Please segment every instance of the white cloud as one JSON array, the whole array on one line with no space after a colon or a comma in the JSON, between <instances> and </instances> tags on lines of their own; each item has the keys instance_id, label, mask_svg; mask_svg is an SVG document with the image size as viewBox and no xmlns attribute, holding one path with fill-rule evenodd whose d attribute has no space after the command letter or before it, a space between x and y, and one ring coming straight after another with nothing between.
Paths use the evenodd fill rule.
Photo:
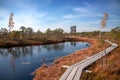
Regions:
<instances>
[{"instance_id":1,"label":"white cloud","mask_svg":"<svg viewBox=\"0 0 120 80\"><path fill-rule=\"evenodd\" d=\"M77 7L72 9L74 10L72 11L75 11L77 15L75 16L80 17L102 17L103 14L101 14L97 12L95 12L96 10L91 9L87 7Z\"/></svg>"},{"instance_id":2,"label":"white cloud","mask_svg":"<svg viewBox=\"0 0 120 80\"><path fill-rule=\"evenodd\" d=\"M0 9L0 18L6 19L7 15L8 15L8 11L4 10L5 9Z\"/></svg>"},{"instance_id":3,"label":"white cloud","mask_svg":"<svg viewBox=\"0 0 120 80\"><path fill-rule=\"evenodd\" d=\"M2 27L7 28L8 26L8 20L9 16L8 15L9 13L10 12L4 9L1 9L0 7L0 27Z\"/></svg>"},{"instance_id":4,"label":"white cloud","mask_svg":"<svg viewBox=\"0 0 120 80\"><path fill-rule=\"evenodd\" d=\"M73 21L71 20L66 20L66 23L71 23Z\"/></svg>"},{"instance_id":5,"label":"white cloud","mask_svg":"<svg viewBox=\"0 0 120 80\"><path fill-rule=\"evenodd\" d=\"M42 24L42 18L47 15L42 13L37 13L37 11L35 12L34 10L34 14L33 14L29 12L29 14L28 14L25 12L20 13L14 16L15 25L14 29L19 29L20 26L32 27L36 30L37 30L39 25ZM26 16L26 14L27 14L27 15Z\"/></svg>"},{"instance_id":6,"label":"white cloud","mask_svg":"<svg viewBox=\"0 0 120 80\"><path fill-rule=\"evenodd\" d=\"M72 20L75 19L82 19L82 20L86 19L91 18L91 20L95 18L102 18L103 12L102 14L98 12L96 11L98 11L96 7L95 9L94 5L93 7L92 4L88 3L85 3L85 6L81 6L75 7L72 8L73 13L72 14L68 14L61 16L65 19L71 20L72 18Z\"/></svg>"},{"instance_id":7,"label":"white cloud","mask_svg":"<svg viewBox=\"0 0 120 80\"><path fill-rule=\"evenodd\" d=\"M31 27L36 28L36 26L40 25L42 22L42 18L48 14L44 13L39 13L36 11L34 11L34 13L28 11L24 12L26 11L18 13L16 14L15 12L13 18L14 23L15 21L14 30L18 30L20 27L21 26ZM0 20L0 24L1 26L0 27L6 27L7 28L8 27L8 23L9 15L10 12L5 10L6 11L0 11L0 13L4 13L2 14L1 14L0 18L3 18L1 19Z\"/></svg>"},{"instance_id":8,"label":"white cloud","mask_svg":"<svg viewBox=\"0 0 120 80\"><path fill-rule=\"evenodd\" d=\"M92 12L88 9L90 8L77 7L72 10L80 13L83 14L90 14Z\"/></svg>"},{"instance_id":9,"label":"white cloud","mask_svg":"<svg viewBox=\"0 0 120 80\"><path fill-rule=\"evenodd\" d=\"M65 19L70 19L75 18L75 15L71 14L69 14L61 16Z\"/></svg>"},{"instance_id":10,"label":"white cloud","mask_svg":"<svg viewBox=\"0 0 120 80\"><path fill-rule=\"evenodd\" d=\"M31 0L29 1L29 0L14 0L13 3L17 4L17 6L18 6L24 9L28 9L28 8L30 9L30 8L33 8L33 9L39 6L39 8L43 9L43 8L48 7L53 2L53 0L39 0L39 5L37 3L38 3L38 1L33 1ZM31 1L32 1L32 2ZM37 4L37 5L36 4Z\"/></svg>"},{"instance_id":11,"label":"white cloud","mask_svg":"<svg viewBox=\"0 0 120 80\"><path fill-rule=\"evenodd\" d=\"M48 15L46 14L48 13L43 13L41 12L40 14L39 10L38 12L35 6L33 7L31 7L31 5L23 3L22 5L22 2L18 1L17 3L19 3L18 6L19 4L21 8L22 9L16 12L12 12L14 13L13 20L15 23L14 28L12 29L17 30L21 27L19 26L31 27L35 29L36 31L38 29L40 24L42 25L43 23L42 22L42 18ZM8 28L8 22L10 11L10 9L9 11L6 7L6 9L2 8L1 10L0 8L0 27L3 27Z\"/></svg>"}]
</instances>

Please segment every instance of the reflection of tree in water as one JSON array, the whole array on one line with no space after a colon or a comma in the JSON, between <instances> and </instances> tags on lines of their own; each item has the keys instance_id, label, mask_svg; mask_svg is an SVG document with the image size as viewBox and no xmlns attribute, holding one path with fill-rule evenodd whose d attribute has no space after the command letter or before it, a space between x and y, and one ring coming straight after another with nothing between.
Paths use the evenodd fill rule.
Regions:
<instances>
[{"instance_id":1,"label":"reflection of tree in water","mask_svg":"<svg viewBox=\"0 0 120 80\"><path fill-rule=\"evenodd\" d=\"M63 50L64 46L64 43L59 43L61 44L53 44L54 51L55 50Z\"/></svg>"},{"instance_id":2,"label":"reflection of tree in water","mask_svg":"<svg viewBox=\"0 0 120 80\"><path fill-rule=\"evenodd\" d=\"M49 51L53 48L51 46L53 45L43 45L43 48L45 48Z\"/></svg>"},{"instance_id":3,"label":"reflection of tree in water","mask_svg":"<svg viewBox=\"0 0 120 80\"><path fill-rule=\"evenodd\" d=\"M8 56L8 54L12 55L14 58L17 58L21 56L31 55L32 57L33 52L33 48L36 48L33 46L28 46L26 47L17 47L4 49L0 49L0 54L3 58L4 57ZM52 50L56 50L54 51L58 50L62 50L64 47L64 43L58 43L58 44L44 45L43 46L41 49L41 46L37 46L37 50L40 52L43 47L44 49L45 47L48 51Z\"/></svg>"},{"instance_id":4,"label":"reflection of tree in water","mask_svg":"<svg viewBox=\"0 0 120 80\"><path fill-rule=\"evenodd\" d=\"M29 54L30 55L32 55L33 51L33 47L31 46L27 46L29 47L22 47L21 52L21 56L25 56Z\"/></svg>"},{"instance_id":5,"label":"reflection of tree in water","mask_svg":"<svg viewBox=\"0 0 120 80\"><path fill-rule=\"evenodd\" d=\"M37 51L40 52L41 52L41 46L37 46Z\"/></svg>"},{"instance_id":6,"label":"reflection of tree in water","mask_svg":"<svg viewBox=\"0 0 120 80\"><path fill-rule=\"evenodd\" d=\"M17 52L14 48L10 48L8 49L7 50L8 54L10 54L14 57L19 57L18 53Z\"/></svg>"},{"instance_id":7,"label":"reflection of tree in water","mask_svg":"<svg viewBox=\"0 0 120 80\"><path fill-rule=\"evenodd\" d=\"M18 47L5 49L0 49L0 55L4 57L8 56L8 54L10 54L15 58L22 56L31 55L32 55L33 51L33 47L31 46L27 46L29 47Z\"/></svg>"},{"instance_id":8,"label":"reflection of tree in water","mask_svg":"<svg viewBox=\"0 0 120 80\"><path fill-rule=\"evenodd\" d=\"M78 42L70 42L72 46L76 46L76 43Z\"/></svg>"},{"instance_id":9,"label":"reflection of tree in water","mask_svg":"<svg viewBox=\"0 0 120 80\"><path fill-rule=\"evenodd\" d=\"M43 45L43 48L46 48L48 51L53 50L57 51L58 50L62 50L64 47L64 43L60 43L56 44L48 45Z\"/></svg>"},{"instance_id":10,"label":"reflection of tree in water","mask_svg":"<svg viewBox=\"0 0 120 80\"><path fill-rule=\"evenodd\" d=\"M10 62L12 70L15 71L15 60L13 56L11 54L10 58Z\"/></svg>"},{"instance_id":11,"label":"reflection of tree in water","mask_svg":"<svg viewBox=\"0 0 120 80\"><path fill-rule=\"evenodd\" d=\"M0 49L0 54L2 57L6 57L8 54L8 52L4 49Z\"/></svg>"}]
</instances>

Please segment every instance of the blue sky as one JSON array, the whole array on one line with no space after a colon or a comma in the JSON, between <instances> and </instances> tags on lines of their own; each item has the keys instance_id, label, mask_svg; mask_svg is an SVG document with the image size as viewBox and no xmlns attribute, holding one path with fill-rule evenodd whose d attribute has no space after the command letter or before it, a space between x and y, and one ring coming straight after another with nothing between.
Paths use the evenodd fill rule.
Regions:
<instances>
[{"instance_id":1,"label":"blue sky","mask_svg":"<svg viewBox=\"0 0 120 80\"><path fill-rule=\"evenodd\" d=\"M39 29L39 30L44 31L49 28L53 29L57 28L61 28L65 30L67 32L69 32L70 26L75 25L77 26L77 32L90 31L99 30L101 25L100 25L103 14L106 12L109 14L107 25L107 27L103 29L106 30L110 30L115 27L120 25L120 0L0 0L0 28L3 27L8 28L8 18L10 13L13 12L14 14L14 21L15 23L14 30L18 30L20 27L21 26L32 27L35 31Z\"/></svg>"}]
</instances>

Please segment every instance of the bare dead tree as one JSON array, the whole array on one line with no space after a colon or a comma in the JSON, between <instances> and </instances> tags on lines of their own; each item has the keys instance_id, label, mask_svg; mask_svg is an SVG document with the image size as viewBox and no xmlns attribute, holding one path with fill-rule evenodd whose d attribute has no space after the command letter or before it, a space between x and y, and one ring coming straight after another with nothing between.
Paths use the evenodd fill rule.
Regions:
<instances>
[{"instance_id":1,"label":"bare dead tree","mask_svg":"<svg viewBox=\"0 0 120 80\"><path fill-rule=\"evenodd\" d=\"M108 19L108 15L109 17L108 13L104 13L104 15L101 22L101 26L100 35L100 40L102 37L101 32L103 27L104 29L106 26L107 21Z\"/></svg>"},{"instance_id":2,"label":"bare dead tree","mask_svg":"<svg viewBox=\"0 0 120 80\"><path fill-rule=\"evenodd\" d=\"M102 33L101 35L102 28L105 28L106 26L106 24L108 19L108 15L109 17L108 13L104 13L104 15L101 22L101 27L100 34L100 38L102 41ZM105 55L105 59L107 65L107 61L106 50L106 43L104 43L105 53L104 51ZM100 62L101 60L101 64L103 67L103 60L101 58ZM101 54L101 56L102 56L102 55Z\"/></svg>"},{"instance_id":3,"label":"bare dead tree","mask_svg":"<svg viewBox=\"0 0 120 80\"><path fill-rule=\"evenodd\" d=\"M10 33L11 31L11 30L14 26L13 17L13 13L10 13L8 26L9 28Z\"/></svg>"},{"instance_id":4,"label":"bare dead tree","mask_svg":"<svg viewBox=\"0 0 120 80\"><path fill-rule=\"evenodd\" d=\"M107 14L109 13L104 13L104 15L101 22L101 27L104 28L106 27L107 20L109 15Z\"/></svg>"}]
</instances>

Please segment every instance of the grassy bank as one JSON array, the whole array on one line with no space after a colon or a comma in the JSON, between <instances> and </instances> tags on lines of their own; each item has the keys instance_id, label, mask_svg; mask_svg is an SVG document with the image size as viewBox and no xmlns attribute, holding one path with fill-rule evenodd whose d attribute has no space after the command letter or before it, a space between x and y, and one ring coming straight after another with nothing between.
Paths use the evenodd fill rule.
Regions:
<instances>
[{"instance_id":1,"label":"grassy bank","mask_svg":"<svg viewBox=\"0 0 120 80\"><path fill-rule=\"evenodd\" d=\"M34 30L33 32L33 29L29 27L27 28L23 26L22 25L18 31L13 31L9 32L6 28L1 28L0 31L0 47L3 48L13 47L20 46L25 46L34 45L49 44L63 42L66 40L63 39L65 35L64 30L59 28L55 29L56 30L47 29L44 33L39 30L35 32Z\"/></svg>"},{"instance_id":2,"label":"grassy bank","mask_svg":"<svg viewBox=\"0 0 120 80\"><path fill-rule=\"evenodd\" d=\"M51 44L63 42L70 41L68 40L60 39L62 40L47 40L43 41L29 40L16 40L18 41L10 40L0 40L0 48L8 48L13 47L26 46L40 45L42 45Z\"/></svg>"}]
</instances>

